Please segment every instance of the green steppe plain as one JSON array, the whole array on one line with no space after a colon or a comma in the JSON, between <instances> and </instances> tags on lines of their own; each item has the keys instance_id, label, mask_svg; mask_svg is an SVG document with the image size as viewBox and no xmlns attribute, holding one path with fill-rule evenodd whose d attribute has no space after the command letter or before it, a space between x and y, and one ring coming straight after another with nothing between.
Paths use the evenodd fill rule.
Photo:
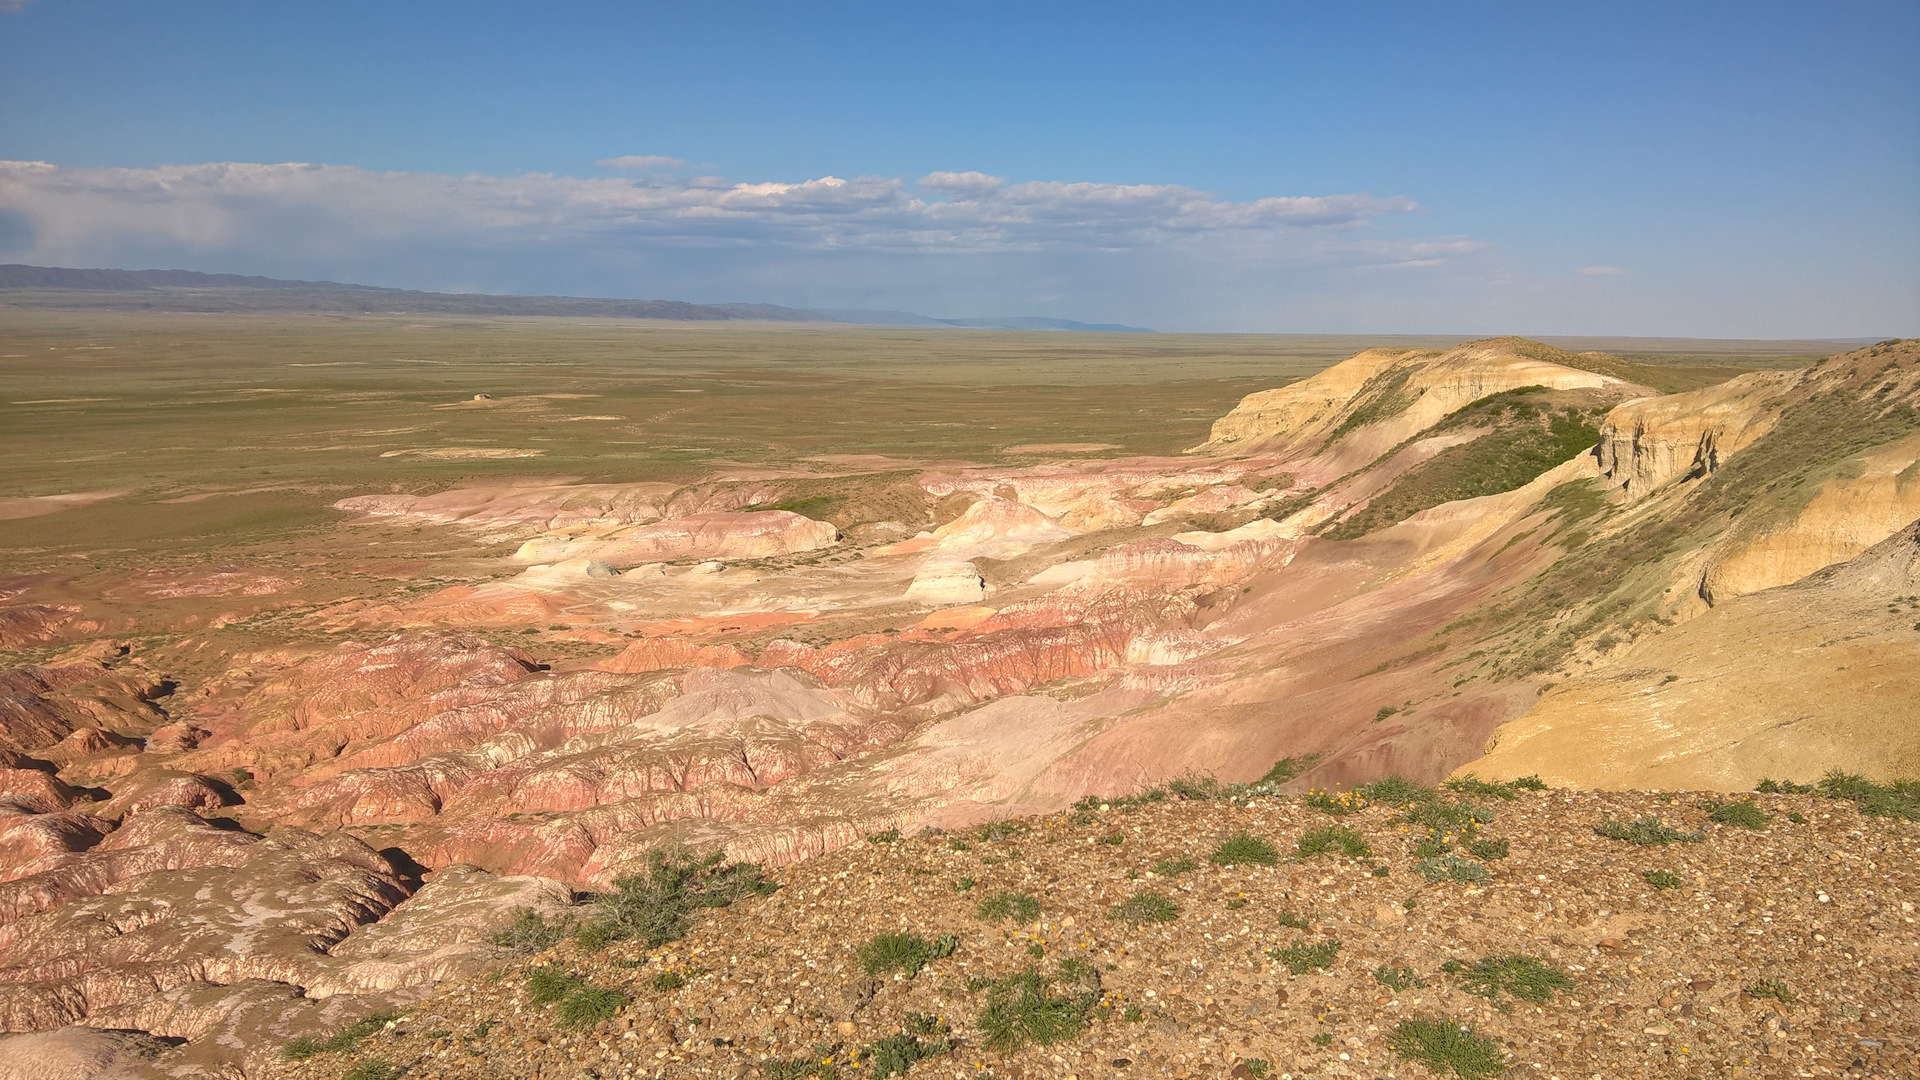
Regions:
<instances>
[{"instance_id":1,"label":"green steppe plain","mask_svg":"<svg viewBox=\"0 0 1920 1080\"><path fill-rule=\"evenodd\" d=\"M1039 459L1023 444L1101 444L1090 456L1174 454L1205 440L1210 424L1246 394L1303 378L1367 346L1448 347L1457 337L1024 333L753 323L689 324L610 319L253 315L0 310L0 498L112 492L111 497L35 517L0 516L0 545L14 574L69 567L82 558L98 566L177 565L265 544L324 551L346 517L328 506L346 495L383 491L430 491L484 478L569 477L592 481L693 481L730 470L777 468L845 473L889 466L843 458L861 454L915 464L952 460L1014 465ZM1797 366L1841 349L1832 343L1554 339L1565 348L1600 348L1661 367L1665 391L1705 384L1753 367Z\"/></svg>"}]
</instances>

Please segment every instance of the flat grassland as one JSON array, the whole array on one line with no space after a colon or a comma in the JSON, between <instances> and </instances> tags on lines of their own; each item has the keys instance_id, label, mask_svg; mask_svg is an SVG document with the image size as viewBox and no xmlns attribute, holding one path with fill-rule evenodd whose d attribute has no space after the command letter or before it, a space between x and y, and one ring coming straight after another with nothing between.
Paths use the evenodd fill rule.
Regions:
<instances>
[{"instance_id":1,"label":"flat grassland","mask_svg":"<svg viewBox=\"0 0 1920 1080\"><path fill-rule=\"evenodd\" d=\"M638 320L427 316L224 315L0 310L0 546L15 573L71 566L77 556L117 567L238 555L235 549L330 529L342 516L328 504L351 493L429 490L491 477L560 476L596 481L690 481L719 472L771 468L843 472L951 460L1012 464L1063 451L1098 455L1173 454L1204 441L1209 425L1245 394L1302 378L1368 345L1447 346L1456 338L1053 333L901 329L766 323L682 324ZM1718 380L1745 368L1804 364L1838 347L1809 342L1627 342L1620 351L1669 371L1675 388ZM79 496L46 513L49 495ZM324 551L330 540L309 535L307 548Z\"/></svg>"}]
</instances>

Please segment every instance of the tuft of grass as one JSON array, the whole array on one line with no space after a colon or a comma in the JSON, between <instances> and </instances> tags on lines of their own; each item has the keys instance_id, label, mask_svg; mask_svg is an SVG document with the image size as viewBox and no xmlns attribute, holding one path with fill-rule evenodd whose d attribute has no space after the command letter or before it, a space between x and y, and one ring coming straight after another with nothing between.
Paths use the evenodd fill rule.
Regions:
<instances>
[{"instance_id":1,"label":"tuft of grass","mask_svg":"<svg viewBox=\"0 0 1920 1080\"><path fill-rule=\"evenodd\" d=\"M1199 862L1188 856L1177 856L1156 861L1152 866L1153 873L1162 877L1176 877L1199 868Z\"/></svg>"},{"instance_id":2,"label":"tuft of grass","mask_svg":"<svg viewBox=\"0 0 1920 1080\"><path fill-rule=\"evenodd\" d=\"M293 1061L304 1060L324 1052L341 1052L351 1050L362 1040L379 1032L388 1023L398 1019L399 1013L388 1010L382 1010L356 1020L324 1039L316 1036L300 1036L290 1040L283 1046L281 1055L284 1060Z\"/></svg>"},{"instance_id":3,"label":"tuft of grass","mask_svg":"<svg viewBox=\"0 0 1920 1080\"><path fill-rule=\"evenodd\" d=\"M1666 825L1656 816L1648 816L1632 822L1623 822L1610 818L1605 818L1595 828L1596 833L1606 838L1624 841L1641 846L1661 846L1674 843L1694 843L1704 840L1704 834L1675 829Z\"/></svg>"},{"instance_id":4,"label":"tuft of grass","mask_svg":"<svg viewBox=\"0 0 1920 1080\"><path fill-rule=\"evenodd\" d=\"M954 883L953 887L955 892L964 893L970 891L975 887L976 883L975 879L969 876L963 876Z\"/></svg>"},{"instance_id":5,"label":"tuft of grass","mask_svg":"<svg viewBox=\"0 0 1920 1080\"><path fill-rule=\"evenodd\" d=\"M1295 857L1302 860L1323 855L1341 854L1353 859L1361 859L1372 855L1372 850L1362 836L1354 830L1343 826L1329 825L1306 831L1298 841Z\"/></svg>"},{"instance_id":6,"label":"tuft of grass","mask_svg":"<svg viewBox=\"0 0 1920 1080\"><path fill-rule=\"evenodd\" d=\"M1715 802L1707 804L1709 821L1752 830L1764 829L1771 821L1773 816L1751 802L1739 801Z\"/></svg>"},{"instance_id":7,"label":"tuft of grass","mask_svg":"<svg viewBox=\"0 0 1920 1080\"><path fill-rule=\"evenodd\" d=\"M1434 789L1428 786L1416 783L1398 775L1390 775L1379 780L1362 785L1353 789L1370 801L1394 805L1432 801L1436 796Z\"/></svg>"},{"instance_id":8,"label":"tuft of grass","mask_svg":"<svg viewBox=\"0 0 1920 1080\"><path fill-rule=\"evenodd\" d=\"M686 978L678 972L672 971L663 971L656 974L650 979L648 984L651 990L657 993L669 993L683 988L686 984Z\"/></svg>"},{"instance_id":9,"label":"tuft of grass","mask_svg":"<svg viewBox=\"0 0 1920 1080\"><path fill-rule=\"evenodd\" d=\"M1815 785L1817 793L1828 798L1853 801L1864 815L1889 817L1920 822L1920 780L1908 779L1893 780L1884 784L1873 782L1861 776L1834 769Z\"/></svg>"},{"instance_id":10,"label":"tuft of grass","mask_svg":"<svg viewBox=\"0 0 1920 1080\"><path fill-rule=\"evenodd\" d=\"M1412 968L1383 964L1374 969L1373 976L1377 983L1397 992L1401 992L1424 985Z\"/></svg>"},{"instance_id":11,"label":"tuft of grass","mask_svg":"<svg viewBox=\"0 0 1920 1080\"><path fill-rule=\"evenodd\" d=\"M1174 921L1178 917L1179 909L1169 897L1156 892L1143 890L1133 894L1125 901L1111 906L1107 914L1110 919L1141 923L1162 923Z\"/></svg>"},{"instance_id":12,"label":"tuft of grass","mask_svg":"<svg viewBox=\"0 0 1920 1080\"><path fill-rule=\"evenodd\" d=\"M489 942L509 956L527 956L542 952L558 944L576 931L575 920L570 916L562 916L550 922L537 910L522 907L514 909L508 925L489 936Z\"/></svg>"},{"instance_id":13,"label":"tuft of grass","mask_svg":"<svg viewBox=\"0 0 1920 1080\"><path fill-rule=\"evenodd\" d=\"M1411 1018L1396 1025L1389 1038L1388 1045L1401 1059L1417 1062L1442 1075L1450 1073L1461 1080L1492 1080L1506 1072L1506 1059L1495 1040L1478 1034L1468 1027L1449 1020L1433 1018Z\"/></svg>"},{"instance_id":14,"label":"tuft of grass","mask_svg":"<svg viewBox=\"0 0 1920 1080\"><path fill-rule=\"evenodd\" d=\"M918 1062L949 1053L954 1047L950 1039L942 1038L922 1042L921 1035L945 1034L947 1026L939 1021L931 1031L902 1031L868 1045L860 1056L871 1069L874 1080L882 1080L894 1076L903 1076Z\"/></svg>"},{"instance_id":15,"label":"tuft of grass","mask_svg":"<svg viewBox=\"0 0 1920 1080\"><path fill-rule=\"evenodd\" d=\"M930 942L914 933L876 935L862 945L856 954L863 971L870 976L879 976L895 971L903 973L909 978L915 977L928 963L952 955L958 944L957 936L945 933Z\"/></svg>"},{"instance_id":16,"label":"tuft of grass","mask_svg":"<svg viewBox=\"0 0 1920 1080\"><path fill-rule=\"evenodd\" d=\"M973 829L972 834L978 842L995 842L1017 838L1028 832L1028 827L1020 822L1004 820L980 824Z\"/></svg>"},{"instance_id":17,"label":"tuft of grass","mask_svg":"<svg viewBox=\"0 0 1920 1080\"><path fill-rule=\"evenodd\" d=\"M901 839L901 832L896 828L889 829L867 835L865 838L868 843L878 845L883 845L895 843Z\"/></svg>"},{"instance_id":18,"label":"tuft of grass","mask_svg":"<svg viewBox=\"0 0 1920 1080\"><path fill-rule=\"evenodd\" d=\"M530 1003L537 1005L545 1005L561 1000L570 993L584 985L581 979L556 967L549 966L536 969L529 973L526 980Z\"/></svg>"},{"instance_id":19,"label":"tuft of grass","mask_svg":"<svg viewBox=\"0 0 1920 1080\"><path fill-rule=\"evenodd\" d=\"M1278 784L1288 782L1315 766L1323 755L1316 753L1285 757L1276 762L1260 779L1259 783Z\"/></svg>"},{"instance_id":20,"label":"tuft of grass","mask_svg":"<svg viewBox=\"0 0 1920 1080\"><path fill-rule=\"evenodd\" d=\"M1784 981L1777 979L1761 979L1744 988L1744 992L1752 998L1778 1001L1782 1004L1794 1004L1796 997Z\"/></svg>"},{"instance_id":21,"label":"tuft of grass","mask_svg":"<svg viewBox=\"0 0 1920 1080\"><path fill-rule=\"evenodd\" d=\"M976 917L985 921L996 922L1011 918L1017 922L1030 922L1037 918L1041 910L1041 906L1037 898L1027 893L1001 890L981 900L975 910Z\"/></svg>"},{"instance_id":22,"label":"tuft of grass","mask_svg":"<svg viewBox=\"0 0 1920 1080\"><path fill-rule=\"evenodd\" d=\"M1517 790L1534 791L1543 791L1548 790L1548 785L1536 774L1530 774L1526 776L1517 778L1510 782L1510 786Z\"/></svg>"},{"instance_id":23,"label":"tuft of grass","mask_svg":"<svg viewBox=\"0 0 1920 1080\"><path fill-rule=\"evenodd\" d=\"M1276 921L1279 925L1290 928L1302 930L1311 930L1311 924L1309 920L1296 914L1290 910L1284 910L1277 916Z\"/></svg>"},{"instance_id":24,"label":"tuft of grass","mask_svg":"<svg viewBox=\"0 0 1920 1080\"><path fill-rule=\"evenodd\" d=\"M325 1047L323 1040L315 1036L297 1036L284 1044L281 1054L284 1061L300 1061L314 1056L324 1051Z\"/></svg>"},{"instance_id":25,"label":"tuft of grass","mask_svg":"<svg viewBox=\"0 0 1920 1080\"><path fill-rule=\"evenodd\" d=\"M369 1058L359 1062L342 1075L342 1080L396 1080L402 1074L397 1067L382 1060Z\"/></svg>"},{"instance_id":26,"label":"tuft of grass","mask_svg":"<svg viewBox=\"0 0 1920 1080\"><path fill-rule=\"evenodd\" d=\"M701 909L726 907L746 897L769 895L779 886L762 878L759 868L750 864L726 864L722 852L698 858L684 852L657 849L650 853L647 871L614 879L615 892L597 897L596 941L638 939L652 949L685 936L695 913Z\"/></svg>"},{"instance_id":27,"label":"tuft of grass","mask_svg":"<svg viewBox=\"0 0 1920 1080\"><path fill-rule=\"evenodd\" d=\"M988 998L976 1021L986 1048L1003 1053L1017 1050L1031 1044L1049 1045L1079 1036L1087 1029L1090 1015L1099 998L1099 991L1081 984L1064 993L1054 993L1051 980L1032 970L984 983Z\"/></svg>"},{"instance_id":28,"label":"tuft of grass","mask_svg":"<svg viewBox=\"0 0 1920 1080\"><path fill-rule=\"evenodd\" d=\"M1267 950L1269 957L1284 964L1292 974L1302 974L1331 966L1341 948L1341 941L1337 937L1314 942L1298 939L1288 945Z\"/></svg>"},{"instance_id":29,"label":"tuft of grass","mask_svg":"<svg viewBox=\"0 0 1920 1080\"><path fill-rule=\"evenodd\" d=\"M1470 840L1465 845L1469 854L1483 861L1489 861L1507 858L1510 853L1510 841L1504 837L1499 839L1483 840L1478 839Z\"/></svg>"},{"instance_id":30,"label":"tuft of grass","mask_svg":"<svg viewBox=\"0 0 1920 1080\"><path fill-rule=\"evenodd\" d=\"M1221 866L1250 865L1273 866L1279 861L1279 852L1267 842L1242 830L1226 838L1209 854L1209 861Z\"/></svg>"},{"instance_id":31,"label":"tuft of grass","mask_svg":"<svg viewBox=\"0 0 1920 1080\"><path fill-rule=\"evenodd\" d=\"M1535 1005L1547 1002L1556 991L1572 991L1577 984L1567 973L1539 959L1521 954L1508 954L1484 958L1469 966L1452 960L1441 968L1454 975L1460 987L1468 992L1488 998L1504 1009L1508 1007L1498 1000L1503 993Z\"/></svg>"},{"instance_id":32,"label":"tuft of grass","mask_svg":"<svg viewBox=\"0 0 1920 1080\"><path fill-rule=\"evenodd\" d=\"M1490 881L1490 875L1484 864L1454 855L1445 854L1418 859L1412 868L1429 882L1451 881L1482 886Z\"/></svg>"},{"instance_id":33,"label":"tuft of grass","mask_svg":"<svg viewBox=\"0 0 1920 1080\"><path fill-rule=\"evenodd\" d=\"M1482 780L1470 773L1463 776L1445 781L1442 786L1452 792L1498 798L1508 802L1516 798L1519 787L1517 783L1506 783Z\"/></svg>"},{"instance_id":34,"label":"tuft of grass","mask_svg":"<svg viewBox=\"0 0 1920 1080\"><path fill-rule=\"evenodd\" d=\"M627 1001L627 996L616 990L606 988L582 987L569 994L560 1002L555 1014L556 1025L569 1030L585 1030L612 1018Z\"/></svg>"},{"instance_id":35,"label":"tuft of grass","mask_svg":"<svg viewBox=\"0 0 1920 1080\"><path fill-rule=\"evenodd\" d=\"M816 1054L804 1057L789 1059L767 1059L761 1064L769 1080L804 1080L809 1077L818 1080L839 1080L841 1074L832 1064L830 1059L823 1059Z\"/></svg>"},{"instance_id":36,"label":"tuft of grass","mask_svg":"<svg viewBox=\"0 0 1920 1080\"><path fill-rule=\"evenodd\" d=\"M1124 833L1120 832L1113 833L1104 835L1097 838L1096 843L1109 846L1119 846L1124 843L1125 837Z\"/></svg>"},{"instance_id":37,"label":"tuft of grass","mask_svg":"<svg viewBox=\"0 0 1920 1080\"><path fill-rule=\"evenodd\" d=\"M1684 880L1679 874L1664 870L1646 870L1643 875L1646 882L1655 889L1660 890L1676 889L1684 886Z\"/></svg>"}]
</instances>

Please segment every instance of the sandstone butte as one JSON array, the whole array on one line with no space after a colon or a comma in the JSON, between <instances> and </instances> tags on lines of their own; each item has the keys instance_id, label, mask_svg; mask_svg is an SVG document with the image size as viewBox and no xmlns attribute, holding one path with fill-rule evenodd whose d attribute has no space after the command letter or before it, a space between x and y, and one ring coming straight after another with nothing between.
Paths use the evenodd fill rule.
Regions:
<instances>
[{"instance_id":1,"label":"sandstone butte","mask_svg":"<svg viewBox=\"0 0 1920 1080\"><path fill-rule=\"evenodd\" d=\"M1487 1031L1518 1076L1914 1075L1913 823L1810 794L1760 797L1763 830L1715 823L1713 800L1769 779L1811 784L1832 768L1890 782L1920 762L1920 342L1894 342L1682 394L1657 395L1627 362L1505 337L1442 351L1370 350L1308 379L1248 397L1184 457L930 465L880 476L720 475L694 485L515 482L342 501L355 514L466 531L508 545L490 574L424 594L336 604L306 617L348 640L226 655L214 676L183 684L107 608L25 594L0 607L0 646L43 657L0 675L0 1012L0 1075L379 1077L376 1059L420 1076L864 1075L843 1058L926 1014L958 1047L915 1068L940 1075L1419 1076L1391 1047L1403 1019L1439 1015ZM518 910L563 922L658 851L682 848L761 866L782 888L698 918L685 942L504 957L492 938ZM1462 854L1466 834L1425 837L1414 801L1350 796L1341 822L1297 798L1389 777L1543 780L1552 791L1478 797L1511 855ZM1084 1032L1044 1050L988 1048L974 978L1005 979L1026 964L1090 997ZM1483 1003L1445 963L1516 950L1548 959L1574 983L1555 1003ZM1243 829L1290 853L1310 827L1347 824L1373 853L1243 868L1206 861L1221 835ZM548 964L624 997L617 1011L575 1032L526 997L525 974ZM854 949L874 933L955 934L955 950L913 979L857 975ZM143 596L270 596L294 584L243 568L170 570L125 586ZM1597 836L1596 824L1656 815L1704 839L1648 850ZM1037 916L990 927L971 914L980 897L1009 889L1042 898ZM1181 913L1167 924L1108 919L1139 888L1167 893ZM1279 952L1338 937L1333 965L1292 971ZM284 1046L345 1031L334 1050L290 1062ZM810 518L803 482L836 485ZM1374 981L1378 965L1409 969L1404 988Z\"/></svg>"}]
</instances>

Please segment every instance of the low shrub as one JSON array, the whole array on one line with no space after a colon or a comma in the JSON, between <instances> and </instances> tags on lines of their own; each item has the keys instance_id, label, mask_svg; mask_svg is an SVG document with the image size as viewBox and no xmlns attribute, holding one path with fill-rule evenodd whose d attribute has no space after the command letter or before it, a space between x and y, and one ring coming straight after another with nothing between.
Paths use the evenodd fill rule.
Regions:
<instances>
[{"instance_id":1,"label":"low shrub","mask_svg":"<svg viewBox=\"0 0 1920 1080\"><path fill-rule=\"evenodd\" d=\"M1372 974L1378 984L1398 992L1425 985L1412 968L1383 964L1374 969Z\"/></svg>"},{"instance_id":2,"label":"low shrub","mask_svg":"<svg viewBox=\"0 0 1920 1080\"><path fill-rule=\"evenodd\" d=\"M530 908L520 907L513 910L509 924L489 936L489 942L509 956L528 956L541 952L558 944L577 931L575 920L569 915L559 917L551 923L540 912Z\"/></svg>"},{"instance_id":3,"label":"low shrub","mask_svg":"<svg viewBox=\"0 0 1920 1080\"><path fill-rule=\"evenodd\" d=\"M1533 1004L1546 1003L1556 991L1571 991L1577 985L1569 974L1539 959L1519 953L1484 958L1470 965L1463 965L1455 960L1441 966L1452 975L1462 989L1493 1001L1504 1009L1509 1008L1499 1000L1502 993Z\"/></svg>"},{"instance_id":4,"label":"low shrub","mask_svg":"<svg viewBox=\"0 0 1920 1080\"><path fill-rule=\"evenodd\" d=\"M1764 829L1771 821L1773 816L1752 803L1743 801L1709 803L1706 807L1709 820L1716 823L1752 830Z\"/></svg>"},{"instance_id":5,"label":"low shrub","mask_svg":"<svg viewBox=\"0 0 1920 1080\"><path fill-rule=\"evenodd\" d=\"M612 1018L627 1001L626 995L616 990L604 988L583 987L570 993L560 1003L554 1016L557 1026L570 1030L585 1030Z\"/></svg>"},{"instance_id":6,"label":"low shrub","mask_svg":"<svg viewBox=\"0 0 1920 1080\"><path fill-rule=\"evenodd\" d=\"M1001 890L980 901L975 910L976 917L985 921L996 922L1011 918L1017 922L1030 922L1037 918L1041 910L1041 906L1037 898L1027 893Z\"/></svg>"},{"instance_id":7,"label":"low shrub","mask_svg":"<svg viewBox=\"0 0 1920 1080\"><path fill-rule=\"evenodd\" d=\"M1490 883L1490 874L1484 865L1478 862L1448 854L1419 859L1412 868L1429 882L1450 881L1478 885Z\"/></svg>"},{"instance_id":8,"label":"low shrub","mask_svg":"<svg viewBox=\"0 0 1920 1080\"><path fill-rule=\"evenodd\" d=\"M1354 859L1366 858L1372 854L1371 848L1359 833L1343 826L1329 825L1306 831L1297 843L1296 857L1303 860L1323 855L1341 854Z\"/></svg>"},{"instance_id":9,"label":"low shrub","mask_svg":"<svg viewBox=\"0 0 1920 1080\"><path fill-rule=\"evenodd\" d=\"M1162 877L1176 877L1192 871L1198 869L1199 863L1191 857L1184 856L1157 860L1152 866L1153 873Z\"/></svg>"},{"instance_id":10,"label":"low shrub","mask_svg":"<svg viewBox=\"0 0 1920 1080\"><path fill-rule=\"evenodd\" d=\"M1290 928L1304 930L1311 929L1311 924L1309 920L1296 914L1290 910L1284 910L1277 916L1276 921L1279 925Z\"/></svg>"},{"instance_id":11,"label":"low shrub","mask_svg":"<svg viewBox=\"0 0 1920 1080\"><path fill-rule=\"evenodd\" d=\"M1179 909L1170 898L1160 893L1144 890L1135 893L1125 901L1111 906L1107 914L1110 919L1140 923L1162 923L1174 921L1179 913Z\"/></svg>"},{"instance_id":12,"label":"low shrub","mask_svg":"<svg viewBox=\"0 0 1920 1080\"><path fill-rule=\"evenodd\" d=\"M1646 870L1643 876L1646 882L1655 889L1660 890L1676 889L1684 886L1684 879L1678 874L1670 871L1660 870Z\"/></svg>"},{"instance_id":13,"label":"low shrub","mask_svg":"<svg viewBox=\"0 0 1920 1080\"><path fill-rule=\"evenodd\" d=\"M656 974L650 979L648 984L651 990L656 993L669 993L685 987L687 983L686 979L681 973L673 971L663 971Z\"/></svg>"},{"instance_id":14,"label":"low shrub","mask_svg":"<svg viewBox=\"0 0 1920 1080\"><path fill-rule=\"evenodd\" d=\"M1331 967L1341 947L1341 939L1331 938L1315 942L1296 940L1288 945L1267 950L1269 957L1284 964L1293 975Z\"/></svg>"},{"instance_id":15,"label":"low shrub","mask_svg":"<svg viewBox=\"0 0 1920 1080\"><path fill-rule=\"evenodd\" d=\"M1763 979L1746 986L1744 991L1748 996L1758 999L1774 1000L1784 1004L1794 1004L1796 997L1785 982L1778 979Z\"/></svg>"},{"instance_id":16,"label":"low shrub","mask_svg":"<svg viewBox=\"0 0 1920 1080\"><path fill-rule=\"evenodd\" d=\"M883 845L895 843L901 839L901 832L896 828L889 829L867 835L865 838L868 843L876 845Z\"/></svg>"},{"instance_id":17,"label":"low shrub","mask_svg":"<svg viewBox=\"0 0 1920 1080\"><path fill-rule=\"evenodd\" d=\"M1624 822L1605 817L1595 828L1596 833L1606 838L1624 841L1641 846L1661 846L1674 843L1694 843L1704 840L1704 834L1675 829L1666 825L1656 816L1648 816L1632 822Z\"/></svg>"},{"instance_id":18,"label":"low shrub","mask_svg":"<svg viewBox=\"0 0 1920 1080\"><path fill-rule=\"evenodd\" d=\"M683 851L651 851L645 872L615 878L615 892L596 897L597 922L602 929L597 936L606 940L638 939L652 949L685 936L695 912L701 909L725 907L746 897L769 895L779 886L762 878L759 868L750 864L725 864L722 852L697 859Z\"/></svg>"},{"instance_id":19,"label":"low shrub","mask_svg":"<svg viewBox=\"0 0 1920 1080\"><path fill-rule=\"evenodd\" d=\"M1278 863L1279 853L1273 846L1261 839L1243 831L1235 833L1223 840L1209 855L1209 861L1221 866L1254 865L1272 866Z\"/></svg>"},{"instance_id":20,"label":"low shrub","mask_svg":"<svg viewBox=\"0 0 1920 1080\"><path fill-rule=\"evenodd\" d=\"M986 1048L1003 1053L1016 1050L1031 1044L1048 1045L1079 1036L1088 1028L1090 1015L1099 998L1099 991L1080 984L1063 993L1053 992L1051 980L1033 970L997 980L986 980L987 1000L976 1021Z\"/></svg>"},{"instance_id":21,"label":"low shrub","mask_svg":"<svg viewBox=\"0 0 1920 1080\"><path fill-rule=\"evenodd\" d=\"M1400 1058L1422 1064L1439 1075L1450 1073L1462 1080L1491 1080L1506 1072L1506 1059L1495 1040L1478 1034L1468 1027L1449 1020L1429 1018L1411 1018L1398 1024L1389 1036L1388 1045Z\"/></svg>"},{"instance_id":22,"label":"low shrub","mask_svg":"<svg viewBox=\"0 0 1920 1080\"><path fill-rule=\"evenodd\" d=\"M526 981L530 1003L537 1005L549 1004L563 999L570 993L584 985L582 979L556 967L549 966L536 969L528 974Z\"/></svg>"},{"instance_id":23,"label":"low shrub","mask_svg":"<svg viewBox=\"0 0 1920 1080\"><path fill-rule=\"evenodd\" d=\"M1468 841L1465 846L1469 854L1484 861L1490 861L1507 858L1510 853L1510 840L1503 838L1484 840L1477 839Z\"/></svg>"},{"instance_id":24,"label":"low shrub","mask_svg":"<svg viewBox=\"0 0 1920 1080\"><path fill-rule=\"evenodd\" d=\"M867 975L877 977L893 971L904 973L909 979L914 977L930 962L952 955L959 942L955 935L944 933L931 942L913 933L877 935L862 945L857 952L858 961Z\"/></svg>"}]
</instances>

